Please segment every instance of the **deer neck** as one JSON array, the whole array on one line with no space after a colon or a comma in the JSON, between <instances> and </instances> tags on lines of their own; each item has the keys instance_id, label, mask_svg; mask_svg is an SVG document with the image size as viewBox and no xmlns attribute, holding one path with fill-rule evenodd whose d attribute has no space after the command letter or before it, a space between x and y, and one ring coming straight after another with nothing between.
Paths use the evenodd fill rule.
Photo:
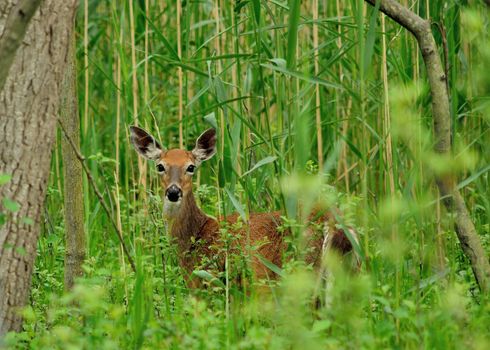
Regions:
<instances>
[{"instance_id":1,"label":"deer neck","mask_svg":"<svg viewBox=\"0 0 490 350\"><path fill-rule=\"evenodd\" d=\"M180 247L184 249L191 244L191 237L199 238L200 232L202 228L208 219L207 215L197 206L192 191L183 198L179 204L173 203L165 199L164 207L165 214L170 224L170 233L177 241Z\"/></svg>"}]
</instances>

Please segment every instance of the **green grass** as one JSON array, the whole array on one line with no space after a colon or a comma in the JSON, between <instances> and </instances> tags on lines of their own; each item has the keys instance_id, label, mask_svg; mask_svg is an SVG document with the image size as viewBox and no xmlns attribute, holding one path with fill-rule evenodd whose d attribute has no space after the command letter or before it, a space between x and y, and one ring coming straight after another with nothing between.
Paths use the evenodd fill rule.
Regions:
<instances>
[{"instance_id":1,"label":"green grass","mask_svg":"<svg viewBox=\"0 0 490 350\"><path fill-rule=\"evenodd\" d=\"M84 275L71 293L63 293L64 236L60 141L53 154L52 171L29 304L25 311L25 332L8 336L12 347L48 349L164 348L183 349L388 348L487 349L490 345L490 308L488 298L481 295L455 235L451 215L437 201L434 173L449 170L457 174L472 218L488 255L490 251L490 206L489 147L490 83L487 72L490 63L489 12L480 2L410 1L413 10L434 21L433 29L442 54L445 40L453 125L454 157L444 160L432 152L431 102L422 59L411 36L386 18L386 62L383 62L381 15L362 1L340 1L341 12L334 1L320 1L318 22L312 20L311 1L183 1L181 33L182 56L177 55L176 3L150 0L147 17L143 1L134 2L136 67L132 67L128 1L89 1L88 39L88 96L84 91L83 1L77 23L78 79L82 135L82 152L88 159L89 167L114 212L119 201L123 233L138 267L134 274L121 253L116 234L91 188L85 183L85 222L88 254ZM127 128L137 120L171 149L179 145L179 101L178 66L183 69L183 142L189 149L200 132L213 125L221 129L218 154L202 166L195 191L204 210L213 217L225 213L283 210L294 232L300 233L304 217L297 210L298 201L306 207L318 199L341 206L345 221L358 229L365 261L359 275L348 275L332 263L336 282L330 287L294 258L283 267L284 276L266 296L254 288L210 282L208 288L188 291L184 283L174 247L170 244L162 214L161 190L153 166L148 165L146 191L139 183L137 156L127 140ZM318 169L315 110L320 107L324 168ZM227 270L219 281L237 271L247 273L239 258L230 255ZM136 69L138 114L134 115L132 73ZM292 238L288 254L301 257L300 242ZM313 47L312 26L319 27L319 46ZM145 21L149 29L148 57L144 53ZM320 85L321 105L315 107L315 83ZM121 63L121 85L117 84L117 56ZM116 119L118 90L121 98L120 121ZM317 51L320 75L314 76L314 60ZM388 86L382 80L383 64L388 72ZM321 308L311 307L318 296L323 302ZM145 58L149 83L145 88ZM115 139L118 121L121 137ZM389 125L384 114L389 105Z\"/></svg>"}]
</instances>

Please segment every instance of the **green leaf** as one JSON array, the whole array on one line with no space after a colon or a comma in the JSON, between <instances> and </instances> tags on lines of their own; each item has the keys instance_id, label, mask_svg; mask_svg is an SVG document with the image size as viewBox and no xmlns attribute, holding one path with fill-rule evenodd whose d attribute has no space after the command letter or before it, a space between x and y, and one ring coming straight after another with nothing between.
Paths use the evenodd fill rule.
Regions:
<instances>
[{"instance_id":1,"label":"green leaf","mask_svg":"<svg viewBox=\"0 0 490 350\"><path fill-rule=\"evenodd\" d=\"M209 84L206 84L196 95L192 97L192 98L188 103L186 106L186 108L188 108L193 104L203 95L209 90Z\"/></svg>"},{"instance_id":2,"label":"green leaf","mask_svg":"<svg viewBox=\"0 0 490 350\"><path fill-rule=\"evenodd\" d=\"M59 237L58 236L54 234L50 234L46 239L46 242L49 244L54 244L58 242L59 241Z\"/></svg>"},{"instance_id":3,"label":"green leaf","mask_svg":"<svg viewBox=\"0 0 490 350\"><path fill-rule=\"evenodd\" d=\"M366 71L371 64L372 58L374 51L374 47L376 35L377 23L377 19L379 16L379 10L380 2L381 1L377 0L374 8L371 15L368 33L367 34L365 50L363 59L364 71Z\"/></svg>"},{"instance_id":4,"label":"green leaf","mask_svg":"<svg viewBox=\"0 0 490 350\"><path fill-rule=\"evenodd\" d=\"M289 18L288 29L287 57L286 59L287 63L287 67L290 69L294 67L296 63L296 52L298 32L299 20L300 16L301 0L290 0Z\"/></svg>"},{"instance_id":5,"label":"green leaf","mask_svg":"<svg viewBox=\"0 0 490 350\"><path fill-rule=\"evenodd\" d=\"M277 66L284 69L287 69L287 61L282 58L274 58L269 60L274 63Z\"/></svg>"},{"instance_id":6,"label":"green leaf","mask_svg":"<svg viewBox=\"0 0 490 350\"><path fill-rule=\"evenodd\" d=\"M270 2L283 9L289 11L289 6L286 4L276 0L270 0Z\"/></svg>"},{"instance_id":7,"label":"green leaf","mask_svg":"<svg viewBox=\"0 0 490 350\"><path fill-rule=\"evenodd\" d=\"M260 167L273 162L278 158L274 156L269 156L262 159L258 162L249 170L244 173L241 177L243 177L249 174Z\"/></svg>"},{"instance_id":8,"label":"green leaf","mask_svg":"<svg viewBox=\"0 0 490 350\"><path fill-rule=\"evenodd\" d=\"M212 275L212 274L205 270L194 270L192 274L198 277L215 285L220 287L225 288L225 286L223 282L219 279Z\"/></svg>"},{"instance_id":9,"label":"green leaf","mask_svg":"<svg viewBox=\"0 0 490 350\"><path fill-rule=\"evenodd\" d=\"M203 119L214 128L217 129L218 129L218 127L216 117L214 112L210 112L212 113L207 114Z\"/></svg>"},{"instance_id":10,"label":"green leaf","mask_svg":"<svg viewBox=\"0 0 490 350\"><path fill-rule=\"evenodd\" d=\"M315 333L322 333L326 331L330 328L332 323L330 320L326 319L322 320L318 320L313 324L312 331Z\"/></svg>"},{"instance_id":11,"label":"green leaf","mask_svg":"<svg viewBox=\"0 0 490 350\"><path fill-rule=\"evenodd\" d=\"M355 145L350 141L348 137L341 134L340 135L340 136L348 145L351 151L359 157L359 159L364 160L364 156L363 155Z\"/></svg>"},{"instance_id":12,"label":"green leaf","mask_svg":"<svg viewBox=\"0 0 490 350\"><path fill-rule=\"evenodd\" d=\"M173 60L169 60L168 57L156 54L153 55L149 57L149 59L153 57L157 58L159 58L152 61L162 69L162 70L167 71L168 71L168 65L164 65L161 61L163 60L165 63L173 65L180 67L185 71L191 71L202 76L207 77L208 77L208 73L205 72L199 69L192 65L182 63L181 61Z\"/></svg>"},{"instance_id":13,"label":"green leaf","mask_svg":"<svg viewBox=\"0 0 490 350\"><path fill-rule=\"evenodd\" d=\"M163 44L166 47L173 59L178 60L182 59L178 56L178 54L172 45L152 21L145 16L143 12L141 14L146 20L149 25L158 38Z\"/></svg>"},{"instance_id":14,"label":"green leaf","mask_svg":"<svg viewBox=\"0 0 490 350\"><path fill-rule=\"evenodd\" d=\"M476 180L478 178L485 173L489 171L490 171L490 164L479 171L473 174L461 182L457 185L457 189L459 190L465 187Z\"/></svg>"},{"instance_id":15,"label":"green leaf","mask_svg":"<svg viewBox=\"0 0 490 350\"><path fill-rule=\"evenodd\" d=\"M23 247L16 247L15 250L20 256L25 256L26 254L26 249Z\"/></svg>"},{"instance_id":16,"label":"green leaf","mask_svg":"<svg viewBox=\"0 0 490 350\"><path fill-rule=\"evenodd\" d=\"M3 198L3 205L7 210L12 212L16 212L20 209L20 205L16 202L8 198Z\"/></svg>"},{"instance_id":17,"label":"green leaf","mask_svg":"<svg viewBox=\"0 0 490 350\"><path fill-rule=\"evenodd\" d=\"M218 184L220 188L223 188L225 186L226 182L226 175L224 169L223 162L221 159L219 162L219 163Z\"/></svg>"},{"instance_id":18,"label":"green leaf","mask_svg":"<svg viewBox=\"0 0 490 350\"><path fill-rule=\"evenodd\" d=\"M237 0L236 3L234 10L237 15L245 5L246 6L249 2L248 0L240 1L242 0Z\"/></svg>"},{"instance_id":19,"label":"green leaf","mask_svg":"<svg viewBox=\"0 0 490 350\"><path fill-rule=\"evenodd\" d=\"M232 183L233 172L232 159L235 156L232 156L232 151L231 140L228 132L225 132L223 136L224 136L222 141L224 145L223 150L222 156L223 164L223 170L226 177L227 183Z\"/></svg>"},{"instance_id":20,"label":"green leaf","mask_svg":"<svg viewBox=\"0 0 490 350\"><path fill-rule=\"evenodd\" d=\"M261 262L263 264L268 268L279 276L283 277L284 274L281 268L280 268L276 265L258 253L256 255L257 257Z\"/></svg>"},{"instance_id":21,"label":"green leaf","mask_svg":"<svg viewBox=\"0 0 490 350\"><path fill-rule=\"evenodd\" d=\"M269 64L261 64L261 66L265 67L284 74L314 84L318 84L329 88L340 89L344 89L340 85L333 83L327 81L316 77L307 76L299 72L273 65Z\"/></svg>"},{"instance_id":22,"label":"green leaf","mask_svg":"<svg viewBox=\"0 0 490 350\"><path fill-rule=\"evenodd\" d=\"M235 196L226 188L225 187L225 191L228 195L233 205L237 211L240 215L243 220L246 221L246 215L244 210L242 206Z\"/></svg>"},{"instance_id":23,"label":"green leaf","mask_svg":"<svg viewBox=\"0 0 490 350\"><path fill-rule=\"evenodd\" d=\"M219 102L224 102L228 100L227 95L227 89L226 89L222 80L219 76L216 76L213 81L214 83L215 90L218 103ZM224 114L225 119L228 119L228 111L225 104L222 109Z\"/></svg>"},{"instance_id":24,"label":"green leaf","mask_svg":"<svg viewBox=\"0 0 490 350\"><path fill-rule=\"evenodd\" d=\"M252 0L253 9L254 11L254 15L257 25L260 26L261 9L260 6L260 0Z\"/></svg>"},{"instance_id":25,"label":"green leaf","mask_svg":"<svg viewBox=\"0 0 490 350\"><path fill-rule=\"evenodd\" d=\"M213 56L207 56L200 58L184 59L185 63L203 62L229 59L238 58L249 58L254 56L256 54L250 53L252 54L243 53L239 54L235 54L231 53L233 54L225 54Z\"/></svg>"},{"instance_id":26,"label":"green leaf","mask_svg":"<svg viewBox=\"0 0 490 350\"><path fill-rule=\"evenodd\" d=\"M8 183L11 179L12 178L11 175L5 174L0 174L0 186L5 184Z\"/></svg>"},{"instance_id":27,"label":"green leaf","mask_svg":"<svg viewBox=\"0 0 490 350\"><path fill-rule=\"evenodd\" d=\"M21 220L21 222L25 224L30 226L34 224L34 220L28 217L23 217Z\"/></svg>"}]
</instances>

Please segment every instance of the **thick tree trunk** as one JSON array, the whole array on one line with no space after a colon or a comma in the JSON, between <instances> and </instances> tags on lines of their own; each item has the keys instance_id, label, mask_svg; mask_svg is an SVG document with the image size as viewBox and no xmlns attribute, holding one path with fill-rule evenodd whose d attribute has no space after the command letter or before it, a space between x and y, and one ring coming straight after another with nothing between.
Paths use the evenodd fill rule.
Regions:
<instances>
[{"instance_id":1,"label":"thick tree trunk","mask_svg":"<svg viewBox=\"0 0 490 350\"><path fill-rule=\"evenodd\" d=\"M441 154L449 154L451 150L451 120L448 95L445 75L437 47L431 29L430 22L421 18L416 14L394 0L365 0L373 6L378 2L380 3L380 10L392 19L412 33L416 38L423 57L431 90L432 102L432 111L435 141L435 151ZM437 184L447 210L455 214L455 220L456 232L463 251L470 261L475 278L482 292L490 293L490 264L469 214L463 198L455 186L455 177L451 174L436 177Z\"/></svg>"},{"instance_id":2,"label":"thick tree trunk","mask_svg":"<svg viewBox=\"0 0 490 350\"><path fill-rule=\"evenodd\" d=\"M82 166L72 146L63 134L62 141L62 150L64 181L64 206L65 228L65 266L64 277L65 289L69 290L73 287L74 279L82 275L82 264L85 258L85 241L84 222L83 199L83 181ZM78 105L76 85L76 66L75 43L75 36L73 35L70 45L69 60L67 67L62 91L61 102L60 115L69 138L79 149L80 139L80 124L78 112Z\"/></svg>"},{"instance_id":3,"label":"thick tree trunk","mask_svg":"<svg viewBox=\"0 0 490 350\"><path fill-rule=\"evenodd\" d=\"M0 338L5 332L21 330L22 320L18 312L25 304L30 291L31 275L36 254L40 218L47 186L50 167L51 153L56 127L56 115L59 109L59 101L60 89L66 64L69 60L68 49L72 33L76 8L76 0L45 0L31 21L23 42L17 51L3 90L0 94L0 173L12 175L12 180L0 188L0 198L7 197L19 203L20 210L10 215L5 225L0 228ZM9 0L11 12L15 7L16 0ZM0 18L1 24L9 14L6 10ZM0 27L1 36L6 27ZM27 222L25 218L31 219L33 223Z\"/></svg>"},{"instance_id":4,"label":"thick tree trunk","mask_svg":"<svg viewBox=\"0 0 490 350\"><path fill-rule=\"evenodd\" d=\"M30 21L40 4L42 0L21 0L17 1L4 1L0 6L0 28L1 32L0 39L0 52L1 56L0 73L0 91L2 91L16 52L24 37ZM5 27L2 31L1 27Z\"/></svg>"}]
</instances>

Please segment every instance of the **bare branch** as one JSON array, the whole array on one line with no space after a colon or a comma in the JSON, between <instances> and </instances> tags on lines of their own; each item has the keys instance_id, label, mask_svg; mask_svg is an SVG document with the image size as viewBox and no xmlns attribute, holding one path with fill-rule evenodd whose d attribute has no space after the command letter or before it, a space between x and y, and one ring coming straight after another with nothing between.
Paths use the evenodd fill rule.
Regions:
<instances>
[{"instance_id":1,"label":"bare branch","mask_svg":"<svg viewBox=\"0 0 490 350\"><path fill-rule=\"evenodd\" d=\"M431 90L432 102L432 110L435 140L435 151L441 154L449 154L451 150L451 120L448 93L446 83L447 78L445 74L434 38L431 29L430 23L394 0L364 0L374 6L379 1L381 11L413 34L416 38L424 60ZM463 251L470 261L475 278L481 290L485 293L490 293L490 264L481 243L462 196L455 187L455 178L451 175L446 175L435 178L447 210L455 214L455 220L456 232Z\"/></svg>"}]
</instances>

